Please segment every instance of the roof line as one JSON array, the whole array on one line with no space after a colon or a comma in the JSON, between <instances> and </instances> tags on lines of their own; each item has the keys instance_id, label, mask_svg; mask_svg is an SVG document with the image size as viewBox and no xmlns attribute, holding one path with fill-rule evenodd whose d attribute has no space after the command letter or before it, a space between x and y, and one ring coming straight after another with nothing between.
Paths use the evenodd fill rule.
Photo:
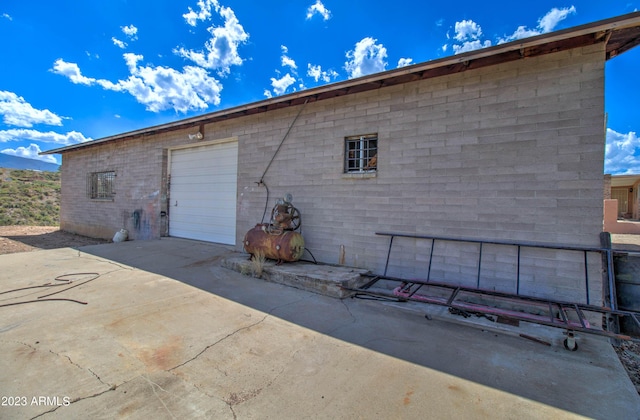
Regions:
<instances>
[{"instance_id":1,"label":"roof line","mask_svg":"<svg viewBox=\"0 0 640 420\"><path fill-rule=\"evenodd\" d=\"M466 70L468 68L476 68L522 58L551 52L599 42L608 42L610 36L613 31L640 27L640 11L587 24L476 50L361 77L333 83L247 104L216 111L193 117L123 133L73 145L42 152L40 154L55 154L117 140L188 128L218 121L225 120L291 106L301 105L306 101L316 101L379 88L421 79L425 79ZM565 41L570 39L578 39L580 43L563 46L552 47L547 50L526 52L534 47ZM630 47L625 48L622 52L640 43L639 39L634 39L634 44ZM615 51L610 57L614 56L619 52ZM436 72L437 69L445 69L441 72ZM488 59L496 57L494 61ZM480 63L472 66L471 63Z\"/></svg>"}]
</instances>

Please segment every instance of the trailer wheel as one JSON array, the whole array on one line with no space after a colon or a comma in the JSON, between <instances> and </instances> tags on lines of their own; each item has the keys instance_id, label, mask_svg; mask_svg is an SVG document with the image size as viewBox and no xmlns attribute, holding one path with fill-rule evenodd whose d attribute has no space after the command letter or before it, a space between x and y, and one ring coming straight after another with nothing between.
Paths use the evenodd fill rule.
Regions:
<instances>
[{"instance_id":1,"label":"trailer wheel","mask_svg":"<svg viewBox=\"0 0 640 420\"><path fill-rule=\"evenodd\" d=\"M572 332L568 332L567 334L567 338L564 339L563 343L566 350L573 351L577 351L578 347L578 343L576 342L574 334Z\"/></svg>"}]
</instances>

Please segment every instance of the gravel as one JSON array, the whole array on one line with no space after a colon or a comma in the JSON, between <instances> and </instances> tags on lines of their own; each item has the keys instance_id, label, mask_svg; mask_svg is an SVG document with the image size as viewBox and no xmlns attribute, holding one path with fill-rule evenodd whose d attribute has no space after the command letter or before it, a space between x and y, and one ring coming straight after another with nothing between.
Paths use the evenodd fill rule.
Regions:
<instances>
[{"instance_id":1,"label":"gravel","mask_svg":"<svg viewBox=\"0 0 640 420\"><path fill-rule=\"evenodd\" d=\"M614 348L634 385L640 395L640 342L624 341L620 347Z\"/></svg>"}]
</instances>

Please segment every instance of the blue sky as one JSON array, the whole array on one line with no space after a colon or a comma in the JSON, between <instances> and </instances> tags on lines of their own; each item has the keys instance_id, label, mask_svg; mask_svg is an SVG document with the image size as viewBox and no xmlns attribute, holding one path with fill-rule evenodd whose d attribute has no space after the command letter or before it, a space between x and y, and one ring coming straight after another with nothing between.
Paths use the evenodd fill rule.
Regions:
<instances>
[{"instance_id":1,"label":"blue sky","mask_svg":"<svg viewBox=\"0 0 640 420\"><path fill-rule=\"evenodd\" d=\"M101 2L71 0L28 2L11 0L0 3L0 153L58 162L61 156L38 156L39 152L219 110L350 78L435 59L520 38L571 27L640 10L640 1L537 1L528 6L514 6L513 1L482 2L461 0L455 3L397 0L391 3L374 0L287 0L258 2L233 0L158 0L154 2L115 0ZM606 109L608 116L605 173L640 173L640 109L637 104L640 96L640 46L606 63Z\"/></svg>"}]
</instances>

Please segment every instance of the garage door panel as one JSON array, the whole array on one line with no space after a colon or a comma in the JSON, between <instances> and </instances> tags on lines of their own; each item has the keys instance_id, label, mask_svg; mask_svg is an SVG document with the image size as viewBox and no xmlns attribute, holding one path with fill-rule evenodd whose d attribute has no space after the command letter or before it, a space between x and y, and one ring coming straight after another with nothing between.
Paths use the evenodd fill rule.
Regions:
<instances>
[{"instance_id":1,"label":"garage door panel","mask_svg":"<svg viewBox=\"0 0 640 420\"><path fill-rule=\"evenodd\" d=\"M172 207L189 208L193 208L204 207L202 213L205 214L211 209L216 208L223 208L228 209L229 207L228 201L221 201L223 200L216 201L212 201L209 199L201 197L172 197ZM181 209L177 209L179 213Z\"/></svg>"},{"instance_id":2,"label":"garage door panel","mask_svg":"<svg viewBox=\"0 0 640 420\"><path fill-rule=\"evenodd\" d=\"M188 184L171 184L175 191L176 187L180 187L180 193L174 193L172 197L187 196L190 198L205 200L212 198L217 198L220 192L235 193L237 187L233 184L227 183L210 184L194 183Z\"/></svg>"},{"instance_id":3,"label":"garage door panel","mask_svg":"<svg viewBox=\"0 0 640 420\"><path fill-rule=\"evenodd\" d=\"M235 245L237 186L237 141L221 144L200 146L172 151L171 158L171 171L169 232L171 236Z\"/></svg>"},{"instance_id":4,"label":"garage door panel","mask_svg":"<svg viewBox=\"0 0 640 420\"><path fill-rule=\"evenodd\" d=\"M208 157L204 154L209 152L212 146L221 153L227 152L228 153L234 153L237 148L237 142L230 141L226 143L221 143L213 145L209 144L209 145L196 146L175 150L173 154L175 159L182 159L191 162L208 162Z\"/></svg>"},{"instance_id":5,"label":"garage door panel","mask_svg":"<svg viewBox=\"0 0 640 420\"><path fill-rule=\"evenodd\" d=\"M201 240L211 242L209 238L214 234L218 239L216 243L222 243L226 244L227 242L235 240L235 235L231 234L222 228L216 229L204 230L202 226L194 225L190 228L180 229L175 231L174 237L186 238L191 239Z\"/></svg>"},{"instance_id":6,"label":"garage door panel","mask_svg":"<svg viewBox=\"0 0 640 420\"><path fill-rule=\"evenodd\" d=\"M211 175L226 176L232 171L236 169L236 165L227 164L216 167L209 168L206 166L196 166L190 165L190 167L186 167L183 172L180 173L181 178L188 178L190 177L195 178L199 177L203 169L206 169ZM172 163L180 165L181 163L173 161ZM189 165L189 163L184 163L185 165Z\"/></svg>"},{"instance_id":7,"label":"garage door panel","mask_svg":"<svg viewBox=\"0 0 640 420\"><path fill-rule=\"evenodd\" d=\"M181 184L172 183L175 192L175 187L180 187L180 193L176 192L171 196L175 196L181 195L190 198L196 199L199 197L207 196L208 193L219 191L228 192L236 192L236 184L228 182L219 183L215 184L199 182L188 183Z\"/></svg>"},{"instance_id":8,"label":"garage door panel","mask_svg":"<svg viewBox=\"0 0 640 420\"><path fill-rule=\"evenodd\" d=\"M235 222L234 218L227 216L205 216L194 214L180 216L176 221L182 223L181 229L193 229L193 226L199 226L198 229L201 229L204 225L205 230L212 231L227 230L227 228L230 224ZM235 234L235 225L233 229Z\"/></svg>"},{"instance_id":9,"label":"garage door panel","mask_svg":"<svg viewBox=\"0 0 640 420\"><path fill-rule=\"evenodd\" d=\"M180 149L172 151L172 163L186 163L190 167L211 167L211 162L213 150L215 148L215 155L221 159L217 159L216 166L222 165L235 166L231 160L224 160L225 157L230 158L237 155L237 142L233 142L226 145L222 144Z\"/></svg>"},{"instance_id":10,"label":"garage door panel","mask_svg":"<svg viewBox=\"0 0 640 420\"><path fill-rule=\"evenodd\" d=\"M196 218L200 219L208 219L212 220L222 218L226 220L232 220L235 218L231 215L226 213L224 207L212 208L206 215L202 211L202 207L186 207L182 206L179 212L176 212L174 207L172 210L171 215L172 220L180 222L183 221L187 222L196 220Z\"/></svg>"},{"instance_id":11,"label":"garage door panel","mask_svg":"<svg viewBox=\"0 0 640 420\"><path fill-rule=\"evenodd\" d=\"M235 222L233 218L226 216L211 216L207 217L203 216L191 215L188 218L178 219L178 222L181 222L185 224L184 229L190 228L192 226L210 226L207 230L213 231L226 230L228 225ZM235 225L234 227L234 234L235 232Z\"/></svg>"},{"instance_id":12,"label":"garage door panel","mask_svg":"<svg viewBox=\"0 0 640 420\"><path fill-rule=\"evenodd\" d=\"M228 208L228 202L220 200L218 201L214 201L202 196L193 197L185 196L172 197L172 207L189 208L203 208L203 214L206 214L207 210L217 209L224 208ZM181 209L173 209L178 211L179 213Z\"/></svg>"},{"instance_id":13,"label":"garage door panel","mask_svg":"<svg viewBox=\"0 0 640 420\"><path fill-rule=\"evenodd\" d=\"M232 245L235 241L235 233L232 235L222 230L211 230L206 232L202 229L195 225L193 229L176 229L172 231L172 236L177 237L204 241L209 242L214 242L210 239L214 237L216 238L215 243L219 243Z\"/></svg>"}]
</instances>

